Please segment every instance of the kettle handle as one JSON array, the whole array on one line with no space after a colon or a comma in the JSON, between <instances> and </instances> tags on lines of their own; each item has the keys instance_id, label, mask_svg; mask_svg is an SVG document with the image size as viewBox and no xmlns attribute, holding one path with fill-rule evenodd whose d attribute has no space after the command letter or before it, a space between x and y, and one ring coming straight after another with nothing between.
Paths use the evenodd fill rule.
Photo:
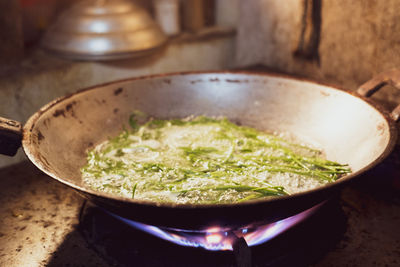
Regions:
<instances>
[{"instance_id":1,"label":"kettle handle","mask_svg":"<svg viewBox=\"0 0 400 267\"><path fill-rule=\"evenodd\" d=\"M21 145L23 133L22 126L21 122L0 117L0 154L2 154L10 156L14 156L18 150Z\"/></svg>"},{"instance_id":2,"label":"kettle handle","mask_svg":"<svg viewBox=\"0 0 400 267\"><path fill-rule=\"evenodd\" d=\"M362 96L366 97L370 97L375 93L381 88L386 85L390 85L400 90L400 69L393 69L379 74L363 84L357 89L357 93ZM391 118L395 121L400 121L400 104L394 108L390 114Z\"/></svg>"}]
</instances>

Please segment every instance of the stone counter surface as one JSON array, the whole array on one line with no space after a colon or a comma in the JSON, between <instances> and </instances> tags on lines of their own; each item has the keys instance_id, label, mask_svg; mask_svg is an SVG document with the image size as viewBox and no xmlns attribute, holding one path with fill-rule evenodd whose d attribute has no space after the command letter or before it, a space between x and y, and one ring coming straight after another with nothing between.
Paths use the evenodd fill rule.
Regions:
<instances>
[{"instance_id":1,"label":"stone counter surface","mask_svg":"<svg viewBox=\"0 0 400 267\"><path fill-rule=\"evenodd\" d=\"M78 217L84 200L74 191L50 178L41 172L29 162L25 161L15 165L0 169L0 249L0 266L14 267L21 266L115 266L105 260L87 244L79 231ZM400 266L400 147L398 147L386 161L354 183L346 187L342 192L340 198L340 206L346 219L346 224L343 235L339 236L338 242L321 256L317 257L311 266L317 267L340 266ZM329 231L334 229L325 229Z\"/></svg>"}]
</instances>

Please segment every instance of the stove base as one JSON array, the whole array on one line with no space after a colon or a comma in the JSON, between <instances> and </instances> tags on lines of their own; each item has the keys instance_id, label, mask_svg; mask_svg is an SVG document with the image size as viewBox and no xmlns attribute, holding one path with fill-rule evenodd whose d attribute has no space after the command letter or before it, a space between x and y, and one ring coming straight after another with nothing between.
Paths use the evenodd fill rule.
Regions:
<instances>
[{"instance_id":1,"label":"stove base","mask_svg":"<svg viewBox=\"0 0 400 267\"><path fill-rule=\"evenodd\" d=\"M97 207L87 204L82 208L79 229L89 246L108 262L120 266L168 266L181 267L190 265L195 267L208 266L250 266L247 258L238 254L251 254L252 266L305 266L317 261L341 239L345 230L346 220L337 200L332 200L327 203L317 212L302 222L275 238L262 245L252 247L248 250L226 251L208 251L203 249L179 246L130 227Z\"/></svg>"}]
</instances>

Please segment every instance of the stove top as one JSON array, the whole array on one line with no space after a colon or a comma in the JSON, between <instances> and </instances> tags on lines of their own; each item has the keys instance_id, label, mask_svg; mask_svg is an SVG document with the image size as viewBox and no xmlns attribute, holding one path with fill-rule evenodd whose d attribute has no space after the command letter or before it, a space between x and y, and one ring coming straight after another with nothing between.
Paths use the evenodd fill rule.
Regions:
<instances>
[{"instance_id":1,"label":"stove top","mask_svg":"<svg viewBox=\"0 0 400 267\"><path fill-rule=\"evenodd\" d=\"M98 208L88 203L72 190L52 180L38 170L28 161L0 170L0 255L0 266L179 266L235 266L240 258L247 258L246 253L251 253L252 266L314 266L318 267L337 266L400 266L400 232L397 228L400 224L400 147L397 147L390 157L382 164L346 188L319 211L306 220L267 243L244 250L238 250L243 255L238 255L231 251L207 251L200 248L181 247L129 227Z\"/></svg>"},{"instance_id":2,"label":"stove top","mask_svg":"<svg viewBox=\"0 0 400 267\"><path fill-rule=\"evenodd\" d=\"M245 246L233 251L210 251L203 249L193 248L176 245L133 228L98 208L86 203L83 207L77 229L93 251L110 264L120 266L193 266L197 267L208 266L250 266L248 262L252 262L253 266L305 266L316 261L336 245L343 235L345 227L345 216L336 198L325 205L316 213L301 223L275 238L261 245L249 248ZM327 227L331 231L326 231ZM246 257L251 255L250 259Z\"/></svg>"}]
</instances>

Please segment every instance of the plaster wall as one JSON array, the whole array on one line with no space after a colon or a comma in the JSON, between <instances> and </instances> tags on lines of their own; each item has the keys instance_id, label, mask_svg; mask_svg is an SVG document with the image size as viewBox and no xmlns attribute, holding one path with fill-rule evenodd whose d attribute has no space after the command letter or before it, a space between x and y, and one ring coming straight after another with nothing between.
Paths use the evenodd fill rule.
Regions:
<instances>
[{"instance_id":1,"label":"plaster wall","mask_svg":"<svg viewBox=\"0 0 400 267\"><path fill-rule=\"evenodd\" d=\"M304 6L307 0L287 0L283 1L271 0L249 0L240 2L240 13L238 27L236 59L236 66L242 66L256 64L262 64L277 70L325 82L336 84L354 90L361 84L380 72L394 68L400 68L400 6L398 1L392 0L381 1L375 0L356 1L336 0L320 0L321 10L320 37L318 51L319 60L311 60L295 56L294 52L298 46L301 32ZM392 88L386 88L376 94L375 98L390 103L391 107L400 102L400 91Z\"/></svg>"}]
</instances>

